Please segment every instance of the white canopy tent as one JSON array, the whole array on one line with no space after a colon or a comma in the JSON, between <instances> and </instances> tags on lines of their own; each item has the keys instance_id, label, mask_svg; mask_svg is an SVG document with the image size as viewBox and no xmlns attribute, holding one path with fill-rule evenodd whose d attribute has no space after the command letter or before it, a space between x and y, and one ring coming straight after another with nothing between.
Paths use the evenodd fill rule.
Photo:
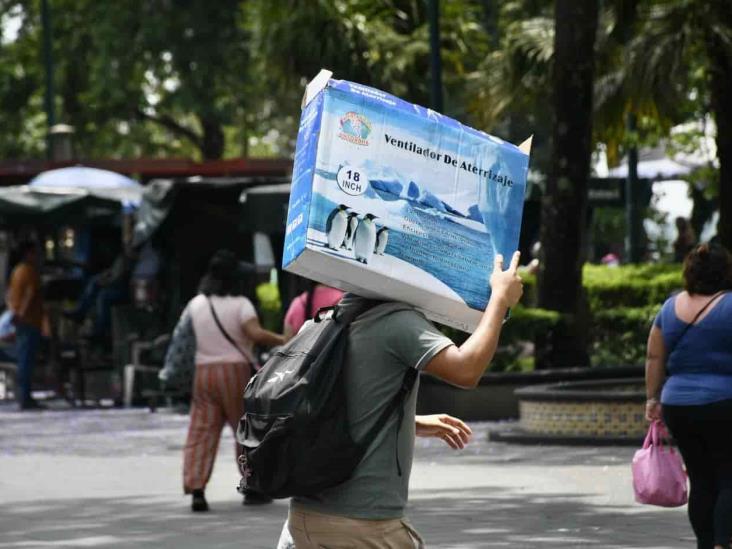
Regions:
<instances>
[{"instance_id":1,"label":"white canopy tent","mask_svg":"<svg viewBox=\"0 0 732 549\"><path fill-rule=\"evenodd\" d=\"M694 206L689 194L688 183L684 178L698 168L718 165L715 140L716 128L712 119L677 126L672 129L671 134L690 133L697 133L696 148L690 152L680 152L669 154L667 144L664 142L655 147L640 150L637 168L638 177L652 181L652 203L655 209L665 215L665 224L648 219L644 219L644 227L649 239L668 241L669 250L678 233L674 224L677 217L690 218ZM596 173L601 176L626 178L628 174L627 159L614 168L608 169L605 155L600 155L595 166ZM717 212L706 225L698 240L706 241L716 233Z\"/></svg>"}]
</instances>

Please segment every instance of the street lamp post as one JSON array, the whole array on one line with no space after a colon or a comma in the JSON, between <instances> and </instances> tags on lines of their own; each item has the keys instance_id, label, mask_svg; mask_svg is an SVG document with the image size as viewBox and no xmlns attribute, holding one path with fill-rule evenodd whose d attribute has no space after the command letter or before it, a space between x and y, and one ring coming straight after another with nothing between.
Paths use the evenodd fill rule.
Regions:
<instances>
[{"instance_id":1,"label":"street lamp post","mask_svg":"<svg viewBox=\"0 0 732 549\"><path fill-rule=\"evenodd\" d=\"M54 86L54 69L52 47L51 16L48 0L41 0L41 11L43 42L43 52L45 72L45 93L44 102L47 118L47 154L50 159L52 151L50 131L55 125Z\"/></svg>"},{"instance_id":2,"label":"street lamp post","mask_svg":"<svg viewBox=\"0 0 732 549\"><path fill-rule=\"evenodd\" d=\"M430 32L430 56L431 78L431 108L436 111L443 112L442 76L440 45L439 18L439 0L427 0L429 26Z\"/></svg>"},{"instance_id":3,"label":"street lamp post","mask_svg":"<svg viewBox=\"0 0 732 549\"><path fill-rule=\"evenodd\" d=\"M626 258L628 263L638 263L641 259L640 241L642 220L640 214L640 193L637 169L638 165L638 151L635 136L637 128L636 114L630 113L627 119L627 129L632 141L628 149L628 158L627 163L628 169L625 184L625 208L627 229L625 243Z\"/></svg>"}]
</instances>

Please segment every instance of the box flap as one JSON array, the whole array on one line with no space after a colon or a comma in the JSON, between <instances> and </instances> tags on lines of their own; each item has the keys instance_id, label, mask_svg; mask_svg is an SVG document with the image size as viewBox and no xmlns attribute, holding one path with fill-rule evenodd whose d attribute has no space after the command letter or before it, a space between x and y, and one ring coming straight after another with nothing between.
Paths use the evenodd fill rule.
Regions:
<instances>
[{"instance_id":1,"label":"box flap","mask_svg":"<svg viewBox=\"0 0 732 549\"><path fill-rule=\"evenodd\" d=\"M321 71L307 84L304 96L302 101L301 108L305 108L314 97L327 86L328 82L333 75L332 71L325 69L321 69Z\"/></svg>"},{"instance_id":2,"label":"box flap","mask_svg":"<svg viewBox=\"0 0 732 549\"><path fill-rule=\"evenodd\" d=\"M524 141L519 145L518 146L519 150L520 150L525 153L525 154L530 155L531 149L532 147L533 135L531 135Z\"/></svg>"}]
</instances>

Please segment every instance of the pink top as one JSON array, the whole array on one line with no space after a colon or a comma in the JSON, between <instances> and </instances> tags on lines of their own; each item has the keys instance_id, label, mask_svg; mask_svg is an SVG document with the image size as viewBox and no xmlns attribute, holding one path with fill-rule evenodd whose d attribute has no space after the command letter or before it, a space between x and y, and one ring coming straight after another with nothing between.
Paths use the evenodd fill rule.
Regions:
<instances>
[{"instance_id":1,"label":"pink top","mask_svg":"<svg viewBox=\"0 0 732 549\"><path fill-rule=\"evenodd\" d=\"M190 301L187 308L191 316L196 339L196 364L228 363L241 363L246 361L242 355L225 337L219 329L212 315L207 299L204 295L199 294ZM247 338L242 328L244 323L258 316L250 300L242 296L210 296L217 315L224 328L231 338L246 352L253 352L253 342Z\"/></svg>"},{"instance_id":2,"label":"pink top","mask_svg":"<svg viewBox=\"0 0 732 549\"><path fill-rule=\"evenodd\" d=\"M342 291L327 286L319 285L315 287L312 303L312 309L308 315L305 310L307 299L307 292L304 292L293 300L286 314L284 323L292 329L293 333L297 333L306 321L306 317L311 318L320 308L333 306L339 302L343 295Z\"/></svg>"}]
</instances>

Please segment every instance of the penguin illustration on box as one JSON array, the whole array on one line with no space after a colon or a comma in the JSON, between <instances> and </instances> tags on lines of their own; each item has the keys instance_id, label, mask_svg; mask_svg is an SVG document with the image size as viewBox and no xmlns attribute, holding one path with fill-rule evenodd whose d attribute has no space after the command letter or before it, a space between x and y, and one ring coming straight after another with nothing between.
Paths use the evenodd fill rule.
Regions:
<instances>
[{"instance_id":1,"label":"penguin illustration on box","mask_svg":"<svg viewBox=\"0 0 732 549\"><path fill-rule=\"evenodd\" d=\"M345 236L348 223L348 217L346 211L349 208L345 205L341 204L329 214L326 225L327 245L330 248L334 250L340 248Z\"/></svg>"},{"instance_id":2,"label":"penguin illustration on box","mask_svg":"<svg viewBox=\"0 0 732 549\"><path fill-rule=\"evenodd\" d=\"M356 230L354 241L354 254L356 259L360 262L367 264L373 255L376 243L376 226L373 220L377 217L372 214L366 214L360 222Z\"/></svg>"},{"instance_id":3,"label":"penguin illustration on box","mask_svg":"<svg viewBox=\"0 0 732 549\"><path fill-rule=\"evenodd\" d=\"M375 254L383 256L387 245L389 236L389 229L385 226L379 229L376 234Z\"/></svg>"},{"instance_id":4,"label":"penguin illustration on box","mask_svg":"<svg viewBox=\"0 0 732 549\"><path fill-rule=\"evenodd\" d=\"M355 233L359 223L358 216L357 212L350 211L348 215L347 225L345 237L341 247L348 250L352 250Z\"/></svg>"}]
</instances>

